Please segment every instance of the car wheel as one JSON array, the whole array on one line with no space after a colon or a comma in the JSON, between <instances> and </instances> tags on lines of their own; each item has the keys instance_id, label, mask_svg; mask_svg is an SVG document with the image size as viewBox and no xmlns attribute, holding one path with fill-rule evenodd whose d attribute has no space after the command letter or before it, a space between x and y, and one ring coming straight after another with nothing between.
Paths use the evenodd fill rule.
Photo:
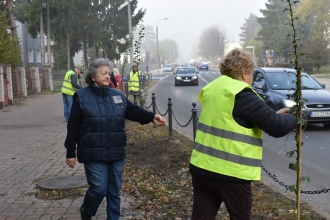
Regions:
<instances>
[{"instance_id":1,"label":"car wheel","mask_svg":"<svg viewBox=\"0 0 330 220\"><path fill-rule=\"evenodd\" d=\"M177 82L176 84L175 82L175 86L178 86Z\"/></svg>"},{"instance_id":2,"label":"car wheel","mask_svg":"<svg viewBox=\"0 0 330 220\"><path fill-rule=\"evenodd\" d=\"M329 128L330 128L330 124L323 124L324 127Z\"/></svg>"}]
</instances>

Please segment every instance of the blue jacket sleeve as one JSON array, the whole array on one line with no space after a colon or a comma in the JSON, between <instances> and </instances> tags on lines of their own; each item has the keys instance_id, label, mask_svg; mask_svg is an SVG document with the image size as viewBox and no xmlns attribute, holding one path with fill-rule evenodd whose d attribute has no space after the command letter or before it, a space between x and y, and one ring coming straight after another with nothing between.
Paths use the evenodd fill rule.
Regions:
<instances>
[{"instance_id":1,"label":"blue jacket sleeve","mask_svg":"<svg viewBox=\"0 0 330 220\"><path fill-rule=\"evenodd\" d=\"M127 105L126 115L125 118L132 121L137 122L138 122L141 124L147 124L154 121L153 120L155 114L152 112L150 112L140 107L135 105L127 99L128 104Z\"/></svg>"},{"instance_id":2,"label":"blue jacket sleeve","mask_svg":"<svg viewBox=\"0 0 330 220\"><path fill-rule=\"evenodd\" d=\"M77 83L77 75L76 74L72 74L71 77L71 82L74 87L78 89L82 89L83 87Z\"/></svg>"},{"instance_id":3,"label":"blue jacket sleeve","mask_svg":"<svg viewBox=\"0 0 330 220\"><path fill-rule=\"evenodd\" d=\"M80 128L81 127L82 119L82 114L80 108L78 96L74 93L73 99L73 103L71 109L70 115L67 126L67 134L64 146L67 150L66 158L75 158L76 156L76 146L78 141Z\"/></svg>"}]
</instances>

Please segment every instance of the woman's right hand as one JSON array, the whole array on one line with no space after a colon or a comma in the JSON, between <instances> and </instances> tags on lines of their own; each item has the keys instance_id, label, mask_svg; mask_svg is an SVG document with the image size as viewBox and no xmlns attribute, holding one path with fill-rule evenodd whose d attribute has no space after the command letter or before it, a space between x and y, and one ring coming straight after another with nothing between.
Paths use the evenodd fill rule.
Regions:
<instances>
[{"instance_id":1,"label":"woman's right hand","mask_svg":"<svg viewBox=\"0 0 330 220\"><path fill-rule=\"evenodd\" d=\"M290 113L290 108L283 108L279 110L275 113L282 115L289 113Z\"/></svg>"}]
</instances>

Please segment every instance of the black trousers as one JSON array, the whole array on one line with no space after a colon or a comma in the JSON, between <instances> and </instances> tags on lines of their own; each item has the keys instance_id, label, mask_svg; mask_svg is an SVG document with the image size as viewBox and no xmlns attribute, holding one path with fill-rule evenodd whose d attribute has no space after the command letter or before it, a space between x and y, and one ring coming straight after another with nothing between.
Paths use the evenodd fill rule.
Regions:
<instances>
[{"instance_id":1,"label":"black trousers","mask_svg":"<svg viewBox=\"0 0 330 220\"><path fill-rule=\"evenodd\" d=\"M252 196L251 186L251 182L238 183L222 182L212 181L203 179L192 175L192 182L194 195L193 204L193 209L192 213L191 220L214 220L223 200L229 213L231 220L251 220Z\"/></svg>"}]
</instances>

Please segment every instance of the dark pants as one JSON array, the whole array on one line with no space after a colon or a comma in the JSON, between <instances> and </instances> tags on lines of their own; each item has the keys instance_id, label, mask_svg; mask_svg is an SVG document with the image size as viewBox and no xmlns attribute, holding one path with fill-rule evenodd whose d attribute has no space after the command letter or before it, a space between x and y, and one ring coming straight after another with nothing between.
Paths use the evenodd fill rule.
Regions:
<instances>
[{"instance_id":1,"label":"dark pants","mask_svg":"<svg viewBox=\"0 0 330 220\"><path fill-rule=\"evenodd\" d=\"M251 186L251 182L243 183L239 183L219 182L207 180L194 176L192 176L193 192L194 192L193 209L192 213L191 220L214 220L222 202L224 202L228 211L230 215L230 220L251 220L252 196Z\"/></svg>"}]
</instances>

